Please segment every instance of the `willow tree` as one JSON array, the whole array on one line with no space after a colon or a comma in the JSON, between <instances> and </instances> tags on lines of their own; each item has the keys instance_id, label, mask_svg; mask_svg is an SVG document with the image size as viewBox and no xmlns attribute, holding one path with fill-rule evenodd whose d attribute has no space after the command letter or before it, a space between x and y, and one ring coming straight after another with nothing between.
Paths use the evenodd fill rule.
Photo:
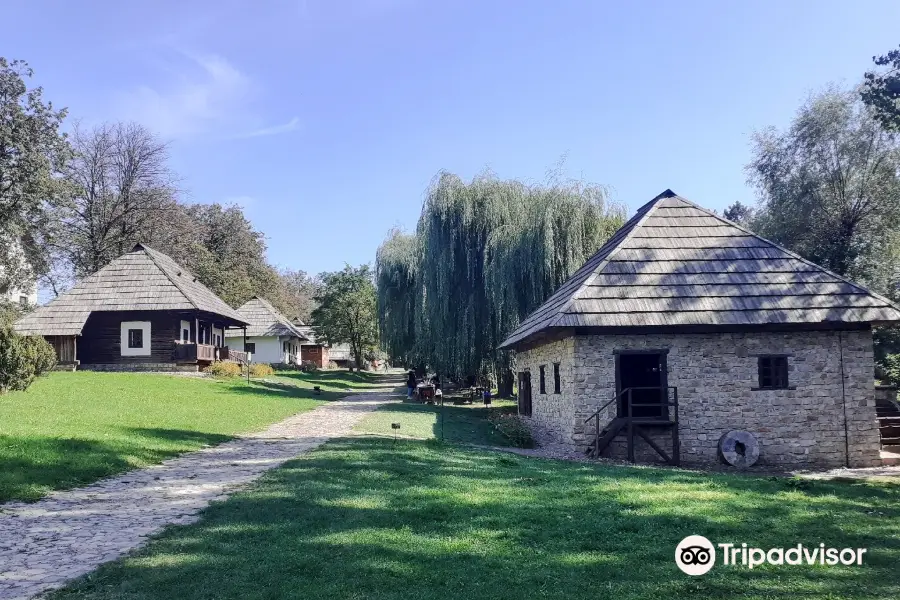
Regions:
<instances>
[{"instance_id":1,"label":"willow tree","mask_svg":"<svg viewBox=\"0 0 900 600\"><path fill-rule=\"evenodd\" d=\"M522 319L534 310L568 279L622 225L624 218L622 211L608 205L604 188L575 181L555 183L547 187L528 188L525 202L517 203L508 223L495 231L490 238L485 258L486 287L492 314L493 351L491 355L494 372L500 380L501 393L512 391L512 376L508 353L495 351L496 347L519 323Z\"/></svg>"},{"instance_id":2,"label":"willow tree","mask_svg":"<svg viewBox=\"0 0 900 600\"><path fill-rule=\"evenodd\" d=\"M392 233L378 252L379 317L384 346L394 356L411 356L440 373L458 379L474 376L499 376L509 371L509 356L496 351L496 346L591 255L622 224L623 212L608 204L603 188L575 182L556 182L531 186L515 181L502 181L486 172L468 183L450 173L440 173L428 189L415 237Z\"/></svg>"},{"instance_id":3,"label":"willow tree","mask_svg":"<svg viewBox=\"0 0 900 600\"><path fill-rule=\"evenodd\" d=\"M415 339L416 311L420 303L421 289L418 280L418 263L419 259L417 238L413 235L407 235L394 229L376 253L376 272L378 323L382 349L387 353L392 361L410 365L419 362L415 350Z\"/></svg>"}]
</instances>

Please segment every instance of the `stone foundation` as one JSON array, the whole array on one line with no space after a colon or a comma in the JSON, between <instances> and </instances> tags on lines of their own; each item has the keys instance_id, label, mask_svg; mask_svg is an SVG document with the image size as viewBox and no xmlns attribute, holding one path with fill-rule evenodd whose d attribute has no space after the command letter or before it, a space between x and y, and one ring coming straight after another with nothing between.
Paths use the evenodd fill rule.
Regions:
<instances>
[{"instance_id":1,"label":"stone foundation","mask_svg":"<svg viewBox=\"0 0 900 600\"><path fill-rule=\"evenodd\" d=\"M198 372L198 364L158 363L119 363L117 364L99 364L79 365L78 370L110 372Z\"/></svg>"},{"instance_id":2,"label":"stone foundation","mask_svg":"<svg viewBox=\"0 0 900 600\"><path fill-rule=\"evenodd\" d=\"M571 337L517 353L517 371L532 371L532 422L554 433L559 442L581 451L593 440L593 426L585 425L583 420L616 394L615 352L625 350L666 349L668 385L679 388L681 457L683 463L707 464L718 462L717 441L723 433L738 428L754 433L761 445L760 465L802 467L879 466L879 434L876 421L871 331L768 332L703 334L593 335ZM761 354L788 354L790 389L758 390L757 358ZM658 455L642 440L636 441L636 455L642 461L658 461ZM671 428L653 431L654 440L668 453L671 449ZM609 446L608 455L622 458L626 455L624 432ZM560 362L562 393L553 395L552 363ZM538 366L546 365L548 394L539 394ZM612 404L605 412L602 424L615 417L616 408Z\"/></svg>"}]
</instances>

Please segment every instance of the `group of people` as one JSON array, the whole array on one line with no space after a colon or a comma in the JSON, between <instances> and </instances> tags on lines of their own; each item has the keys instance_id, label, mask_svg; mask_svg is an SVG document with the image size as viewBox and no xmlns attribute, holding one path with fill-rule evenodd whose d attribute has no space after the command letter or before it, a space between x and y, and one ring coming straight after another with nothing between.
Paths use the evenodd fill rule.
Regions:
<instances>
[{"instance_id":1,"label":"group of people","mask_svg":"<svg viewBox=\"0 0 900 600\"><path fill-rule=\"evenodd\" d=\"M406 381L407 389L407 398L412 399L416 394L420 381L416 376L415 371L410 370ZM435 396L439 396L442 395L440 377L436 374L427 381L433 387ZM426 381L423 377L422 382Z\"/></svg>"}]
</instances>

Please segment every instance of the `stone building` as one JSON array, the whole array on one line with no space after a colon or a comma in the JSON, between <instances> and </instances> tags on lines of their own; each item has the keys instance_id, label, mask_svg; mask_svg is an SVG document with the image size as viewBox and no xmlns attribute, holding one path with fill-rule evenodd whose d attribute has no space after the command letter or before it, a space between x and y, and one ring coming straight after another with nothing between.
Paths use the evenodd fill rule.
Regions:
<instances>
[{"instance_id":1,"label":"stone building","mask_svg":"<svg viewBox=\"0 0 900 600\"><path fill-rule=\"evenodd\" d=\"M642 207L599 251L506 339L500 347L516 349L520 413L565 445L599 455L645 461L717 463L719 439L733 430L750 432L759 444L759 464L787 466L870 466L880 464L880 446L875 407L871 326L900 322L900 309L888 300L814 264L667 190Z\"/></svg>"}]
</instances>

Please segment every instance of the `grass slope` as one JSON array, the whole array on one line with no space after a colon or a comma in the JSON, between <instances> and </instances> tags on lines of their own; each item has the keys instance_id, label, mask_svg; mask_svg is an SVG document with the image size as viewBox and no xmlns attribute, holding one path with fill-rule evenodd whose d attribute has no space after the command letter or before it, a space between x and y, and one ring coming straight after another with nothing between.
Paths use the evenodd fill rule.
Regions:
<instances>
[{"instance_id":1,"label":"grass slope","mask_svg":"<svg viewBox=\"0 0 900 600\"><path fill-rule=\"evenodd\" d=\"M900 486L892 484L817 482L746 477L529 459L420 441L367 438L338 440L267 475L254 487L206 510L198 524L171 528L133 556L111 563L50 597L56 598L148 600L159 599L300 599L315 598L421 600L450 597L471 599L572 598L753 598L853 599L900 597L900 580L895 569L900 559ZM751 570L718 565L706 576L692 578L678 571L673 559L676 543L689 534L702 534L716 542L742 542L764 548L802 543L869 548L865 564L860 567L764 567Z\"/></svg>"},{"instance_id":2,"label":"grass slope","mask_svg":"<svg viewBox=\"0 0 900 600\"><path fill-rule=\"evenodd\" d=\"M324 400L342 397L347 386L361 386L369 380L357 374L331 373L327 378L319 374L297 374L274 381L221 381L136 373L56 372L36 381L29 390L0 396L0 502L16 499L33 501L51 490L81 486L101 478L166 459L180 453L227 440L234 434L258 429L298 412L312 409ZM313 385L320 385L324 392L317 397L312 391Z\"/></svg>"},{"instance_id":3,"label":"grass slope","mask_svg":"<svg viewBox=\"0 0 900 600\"><path fill-rule=\"evenodd\" d=\"M408 402L384 405L358 423L354 428L355 432L385 436L394 436L394 431L391 426L394 422L400 424L398 436L425 439L440 439L442 435L444 441L455 443L508 446L510 441L495 430L487 420L491 412L515 412L515 402L495 400L493 406L486 408L482 404L464 405L445 404L443 408L437 406Z\"/></svg>"}]
</instances>

